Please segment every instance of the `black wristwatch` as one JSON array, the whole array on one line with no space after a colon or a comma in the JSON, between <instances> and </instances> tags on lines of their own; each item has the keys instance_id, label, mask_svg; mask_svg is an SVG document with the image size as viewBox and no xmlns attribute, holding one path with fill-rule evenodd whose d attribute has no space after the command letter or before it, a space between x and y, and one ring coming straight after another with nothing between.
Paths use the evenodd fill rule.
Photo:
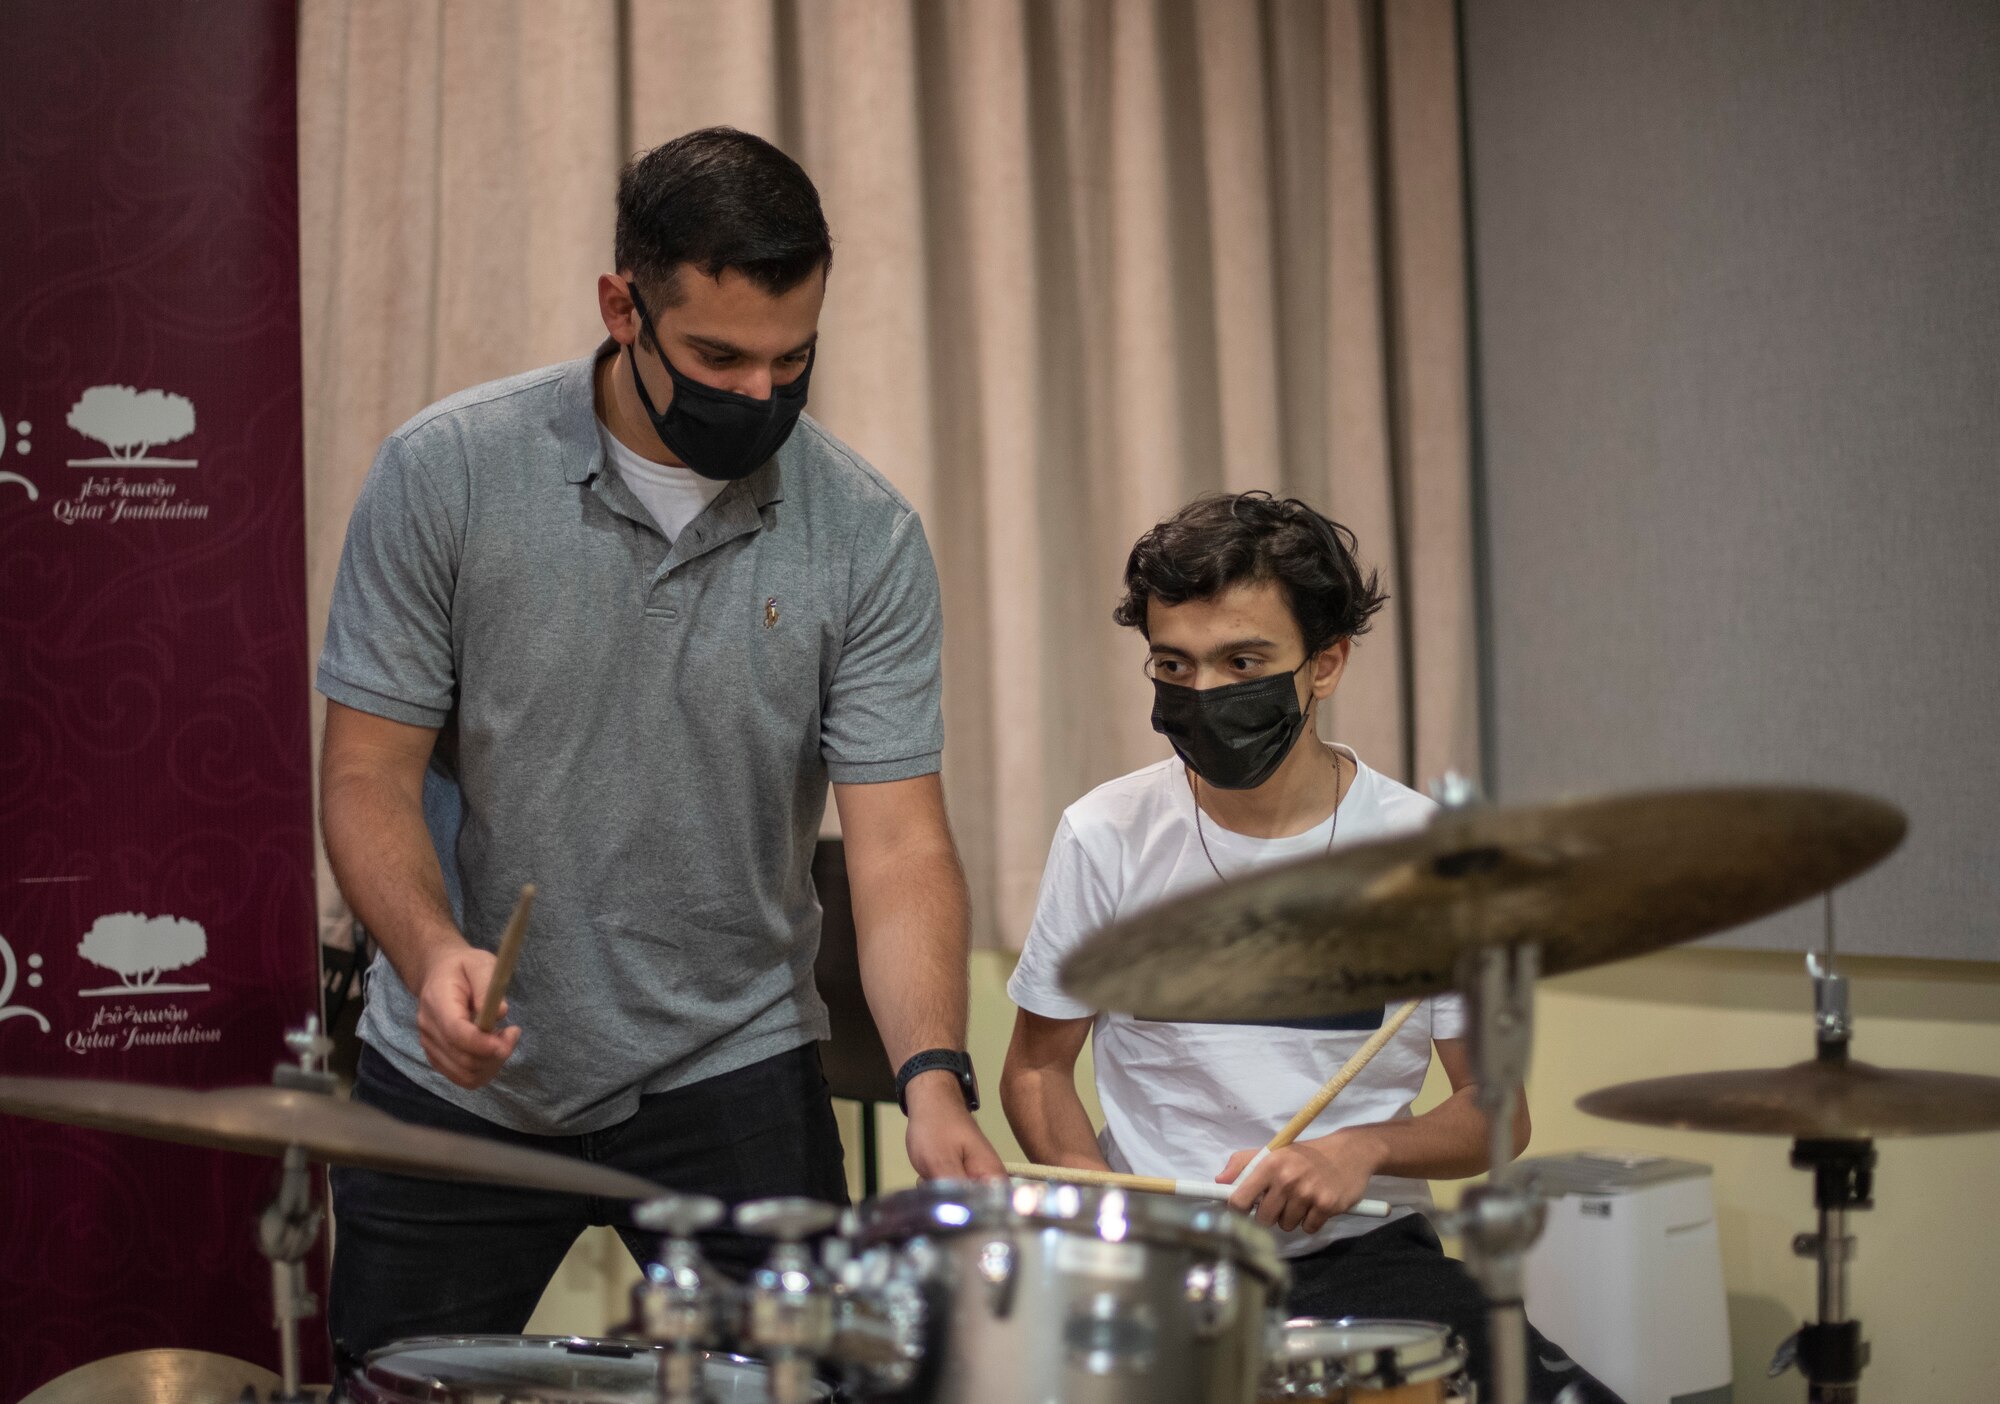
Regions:
<instances>
[{"instance_id":1,"label":"black wristwatch","mask_svg":"<svg viewBox=\"0 0 2000 1404\"><path fill-rule=\"evenodd\" d=\"M896 1089L899 1106L908 1115L906 1091L909 1081L922 1073L942 1069L951 1071L956 1077L969 1111L977 1111L980 1103L972 1061L968 1053L947 1049L932 1049L915 1054L902 1065L896 1076Z\"/></svg>"}]
</instances>

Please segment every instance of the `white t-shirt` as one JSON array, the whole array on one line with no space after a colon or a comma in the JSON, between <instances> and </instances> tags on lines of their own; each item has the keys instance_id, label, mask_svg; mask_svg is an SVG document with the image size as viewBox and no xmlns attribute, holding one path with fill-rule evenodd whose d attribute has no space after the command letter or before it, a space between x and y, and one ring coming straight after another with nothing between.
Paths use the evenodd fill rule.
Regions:
<instances>
[{"instance_id":1,"label":"white t-shirt","mask_svg":"<svg viewBox=\"0 0 2000 1404\"><path fill-rule=\"evenodd\" d=\"M1209 1180L1222 1171L1233 1152L1265 1145L1367 1039L1369 1030L1327 1031L1256 1025L1149 1021L1093 1009L1062 993L1057 975L1064 958L1088 936L1113 921L1218 881L1197 835L1195 807L1183 762L1171 758L1102 785L1064 811L1040 888L1037 912L1008 991L1020 1008L1055 1020L1094 1017L1094 1075L1106 1122L1098 1143L1110 1166L1143 1175ZM1327 846L1387 837L1422 827L1436 807L1430 800L1362 764L1352 751L1340 746L1358 772L1336 815L1306 833L1279 839L1250 838L1201 819L1210 855L1225 877L1323 852ZM1432 1040L1462 1038L1465 1018L1456 995L1428 999L1300 1137L1320 1137L1338 1128L1407 1117L1429 1069ZM1280 1252L1293 1257L1381 1226L1381 1220L1342 1215L1315 1235L1280 1234ZM1398 1206L1395 1215L1433 1207L1425 1180L1376 1176L1366 1194Z\"/></svg>"},{"instance_id":2,"label":"white t-shirt","mask_svg":"<svg viewBox=\"0 0 2000 1404\"><path fill-rule=\"evenodd\" d=\"M688 467L652 462L620 442L601 419L597 428L609 463L640 501L668 541L675 540L726 486L727 482L702 476Z\"/></svg>"}]
</instances>

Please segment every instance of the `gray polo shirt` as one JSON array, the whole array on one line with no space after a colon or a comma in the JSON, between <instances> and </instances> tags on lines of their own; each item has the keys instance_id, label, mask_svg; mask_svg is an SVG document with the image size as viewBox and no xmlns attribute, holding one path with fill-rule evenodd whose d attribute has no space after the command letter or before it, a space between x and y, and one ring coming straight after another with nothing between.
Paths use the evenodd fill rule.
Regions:
<instances>
[{"instance_id":1,"label":"gray polo shirt","mask_svg":"<svg viewBox=\"0 0 2000 1404\"><path fill-rule=\"evenodd\" d=\"M426 409L383 443L350 520L316 684L327 697L365 712L442 731L439 752L463 802L455 856L467 939L492 949L522 883L536 883L538 900L509 998L522 1043L496 1080L476 1093L457 1088L430 1069L417 1039L415 1000L383 958L373 968L361 1036L425 1088L494 1122L532 1133L576 1135L630 1116L640 1095L718 1075L826 1036L826 1013L811 979L821 915L808 871L829 782L887 782L936 772L940 757L940 605L935 570L917 514L880 475L808 417L771 461L726 489L670 543L601 452L589 358L473 388Z\"/></svg>"}]
</instances>

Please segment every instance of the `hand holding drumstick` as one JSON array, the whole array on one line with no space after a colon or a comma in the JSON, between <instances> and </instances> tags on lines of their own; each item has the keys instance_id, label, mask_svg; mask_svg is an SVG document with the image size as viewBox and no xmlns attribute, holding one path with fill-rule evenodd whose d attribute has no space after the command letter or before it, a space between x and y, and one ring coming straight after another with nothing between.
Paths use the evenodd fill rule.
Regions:
<instances>
[{"instance_id":1,"label":"hand holding drumstick","mask_svg":"<svg viewBox=\"0 0 2000 1404\"><path fill-rule=\"evenodd\" d=\"M424 967L417 983L419 1038L427 1060L436 1071L461 1088L475 1089L492 1080L518 1044L522 1031L517 1027L496 1031L494 1026L507 1009L504 996L523 938L534 892L531 884L522 890L496 955L457 939Z\"/></svg>"},{"instance_id":2,"label":"hand holding drumstick","mask_svg":"<svg viewBox=\"0 0 2000 1404\"><path fill-rule=\"evenodd\" d=\"M1373 1169L1315 1146L1297 1148L1293 1155L1274 1162L1271 1157L1291 1146L1333 1099L1396 1034L1421 1003L1413 999L1399 1008L1266 1146L1254 1152L1237 1151L1216 1181L1233 1187L1230 1203L1268 1226L1316 1232L1336 1213L1352 1212L1363 1196Z\"/></svg>"},{"instance_id":3,"label":"hand holding drumstick","mask_svg":"<svg viewBox=\"0 0 2000 1404\"><path fill-rule=\"evenodd\" d=\"M1229 1200L1247 1212L1256 1207L1259 1218L1268 1224L1282 1222L1291 1195L1274 1196L1266 1206L1256 1202L1270 1188L1268 1175L1241 1204L1241 1190L1251 1171L1259 1167L1273 1152L1287 1148L1397 1032L1418 1007L1419 1001L1410 1001L1395 1012L1262 1150L1239 1152L1215 1183L1134 1175L1104 1170L1076 1169L1010 1161L1005 1167L1012 1176L1050 1181L1116 1187L1132 1190ZM1336 1200L1343 1207L1325 1212L1300 1208L1300 1218L1284 1227L1304 1226L1315 1233L1334 1212L1384 1218L1392 1209L1387 1202L1359 1197L1369 1178L1364 1172L1353 1186L1353 1194L1342 1191Z\"/></svg>"}]
</instances>

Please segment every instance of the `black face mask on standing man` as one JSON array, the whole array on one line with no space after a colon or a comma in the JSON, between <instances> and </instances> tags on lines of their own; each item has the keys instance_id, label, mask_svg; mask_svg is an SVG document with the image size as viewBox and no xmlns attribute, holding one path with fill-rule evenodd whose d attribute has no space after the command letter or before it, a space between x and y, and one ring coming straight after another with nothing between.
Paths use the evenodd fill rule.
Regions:
<instances>
[{"instance_id":1,"label":"black face mask on standing man","mask_svg":"<svg viewBox=\"0 0 2000 1404\"><path fill-rule=\"evenodd\" d=\"M1153 678L1156 696L1152 717L1153 728L1168 738L1177 755L1203 781L1218 789L1241 790L1256 788L1270 778L1303 733L1308 716L1299 707L1294 681L1298 668L1288 673L1202 690Z\"/></svg>"},{"instance_id":2,"label":"black face mask on standing man","mask_svg":"<svg viewBox=\"0 0 2000 1404\"><path fill-rule=\"evenodd\" d=\"M642 324L673 382L674 394L665 413L656 409L636 364L636 345L631 349L633 378L642 404L663 444L694 472L713 480L730 481L747 476L770 458L790 436L806 404L809 381L816 350L809 352L805 369L789 385L773 386L770 398L758 399L711 387L688 377L674 366L632 278L627 285Z\"/></svg>"}]
</instances>

